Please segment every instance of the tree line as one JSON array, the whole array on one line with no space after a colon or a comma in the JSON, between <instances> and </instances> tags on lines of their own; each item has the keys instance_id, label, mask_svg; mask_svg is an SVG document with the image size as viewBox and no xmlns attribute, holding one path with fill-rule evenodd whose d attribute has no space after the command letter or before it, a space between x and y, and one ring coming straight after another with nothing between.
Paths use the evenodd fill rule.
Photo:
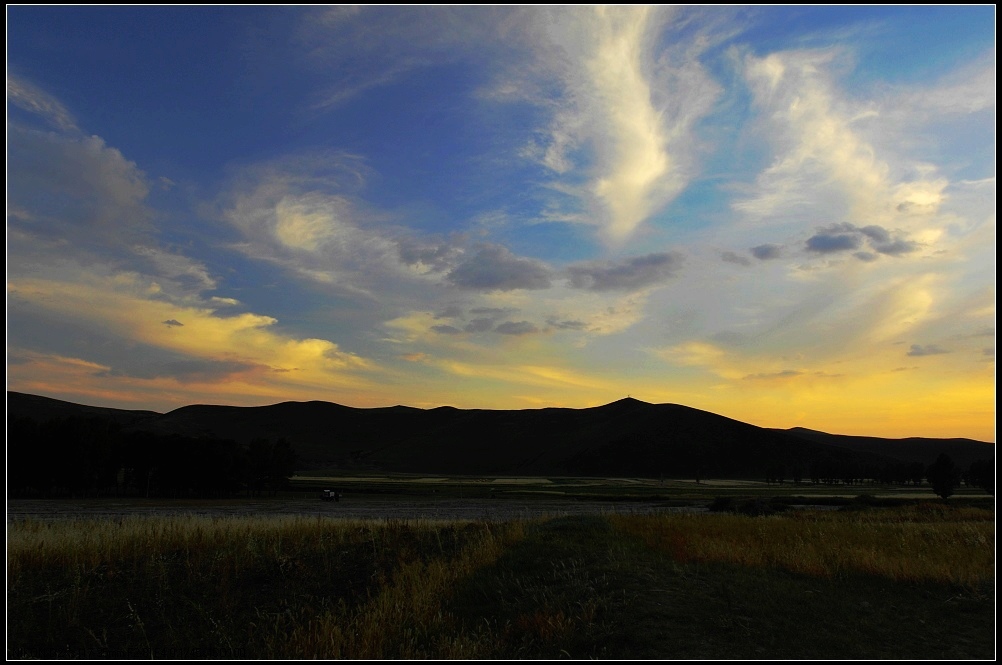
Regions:
<instances>
[{"instance_id":1,"label":"tree line","mask_svg":"<svg viewBox=\"0 0 1002 665\"><path fill-rule=\"evenodd\" d=\"M812 484L847 485L879 484L884 485L920 485L927 482L940 497L947 498L962 484L968 487L977 487L994 496L994 485L995 467L994 460L980 459L972 462L967 470L958 467L947 454L941 453L930 466L919 462L889 462L882 465L863 465L851 462L832 460L813 461L808 465L793 464L789 470L784 464L777 463L770 466L766 474L766 482L781 484L788 478L798 484L808 479Z\"/></svg>"},{"instance_id":2,"label":"tree line","mask_svg":"<svg viewBox=\"0 0 1002 665\"><path fill-rule=\"evenodd\" d=\"M74 416L40 423L30 418L17 418L7 423L7 496L58 496L95 497L99 496L202 497L228 496L243 492L257 494L284 488L295 471L296 454L291 444L284 439L273 440L260 438L243 445L233 440L208 437L187 437L176 434L162 435L144 431L123 431L119 425L106 419Z\"/></svg>"}]
</instances>

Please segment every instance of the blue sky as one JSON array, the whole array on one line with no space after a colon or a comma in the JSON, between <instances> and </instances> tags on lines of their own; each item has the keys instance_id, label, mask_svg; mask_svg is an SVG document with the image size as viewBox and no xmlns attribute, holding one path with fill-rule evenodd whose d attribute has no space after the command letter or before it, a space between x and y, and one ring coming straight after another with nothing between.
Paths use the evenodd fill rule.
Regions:
<instances>
[{"instance_id":1,"label":"blue sky","mask_svg":"<svg viewBox=\"0 0 1002 665\"><path fill-rule=\"evenodd\" d=\"M261 404L320 398L355 406L585 407L630 395L653 402L678 402L770 427L804 426L846 433L994 438L995 254L995 7L887 7L307 7L8 7L8 134L8 388L101 405L166 410L190 403Z\"/></svg>"}]
</instances>

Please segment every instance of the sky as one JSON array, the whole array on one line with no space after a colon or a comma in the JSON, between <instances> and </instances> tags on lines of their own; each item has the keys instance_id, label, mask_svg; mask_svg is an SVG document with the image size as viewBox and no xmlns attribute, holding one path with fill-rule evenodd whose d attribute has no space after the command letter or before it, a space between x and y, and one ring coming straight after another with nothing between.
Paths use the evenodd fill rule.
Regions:
<instances>
[{"instance_id":1,"label":"sky","mask_svg":"<svg viewBox=\"0 0 1002 665\"><path fill-rule=\"evenodd\" d=\"M649 402L683 404L765 427L804 427L847 435L995 438L995 7L881 7L94 7L7 6L7 388L98 406L166 411L190 404L258 405L318 399L348 405L510 409L596 406L629 396Z\"/></svg>"}]
</instances>

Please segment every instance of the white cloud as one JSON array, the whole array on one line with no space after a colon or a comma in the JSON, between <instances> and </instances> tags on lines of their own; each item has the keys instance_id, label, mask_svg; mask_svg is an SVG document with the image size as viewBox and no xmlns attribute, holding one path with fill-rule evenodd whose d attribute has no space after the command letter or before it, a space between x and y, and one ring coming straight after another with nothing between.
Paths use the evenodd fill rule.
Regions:
<instances>
[{"instance_id":1,"label":"white cloud","mask_svg":"<svg viewBox=\"0 0 1002 665\"><path fill-rule=\"evenodd\" d=\"M353 178L339 172L337 155L326 169L334 175L327 179L310 175L309 169L316 163L308 158L303 166L288 162L248 168L234 185L223 206L222 216L242 234L242 240L233 247L250 257L280 265L291 273L309 281L336 286L344 291L372 298L380 280L390 277L414 281L422 279L421 271L406 264L400 259L400 245L394 238L394 230L359 209L352 191L357 186ZM308 168L301 176L300 168Z\"/></svg>"},{"instance_id":2,"label":"white cloud","mask_svg":"<svg viewBox=\"0 0 1002 665\"><path fill-rule=\"evenodd\" d=\"M150 188L146 175L117 149L107 146L99 136L81 137L39 132L14 125L8 127L8 204L28 215L18 218L20 229L41 239L54 238L86 246L109 245L118 247L151 231L150 214L144 203Z\"/></svg>"},{"instance_id":3,"label":"white cloud","mask_svg":"<svg viewBox=\"0 0 1002 665\"><path fill-rule=\"evenodd\" d=\"M878 225L893 231L906 233L918 242L932 244L944 226L943 213L951 186L941 167L917 156L929 153L928 138L936 134L929 123L934 119L993 107L995 90L976 92L995 68L980 64L975 70L949 77L938 86L887 91L880 88L871 100L855 99L837 84L836 73L847 56L842 50L785 51L761 57L747 55L742 69L762 117L758 129L767 133L776 158L732 206L744 215L747 223L759 226L848 223L863 227ZM958 106L946 102L954 95L963 97Z\"/></svg>"},{"instance_id":4,"label":"white cloud","mask_svg":"<svg viewBox=\"0 0 1002 665\"><path fill-rule=\"evenodd\" d=\"M948 75L932 85L900 90L890 109L905 109L912 114L918 113L926 116L947 114L963 116L994 108L996 104L996 70L994 62L995 54L993 49L976 61Z\"/></svg>"},{"instance_id":5,"label":"white cloud","mask_svg":"<svg viewBox=\"0 0 1002 665\"><path fill-rule=\"evenodd\" d=\"M576 204L550 202L541 218L580 222L596 226L607 241L619 245L677 195L691 179L695 166L694 124L710 111L721 90L699 60L711 41L707 34L721 27L697 10L657 7L598 7L537 8L479 7L404 9L369 8L355 13L315 11L302 23L300 36L318 75L334 79L314 109L336 107L378 86L388 85L417 69L461 59L494 77L494 85L476 90L480 100L529 102L543 109L550 119L531 143L520 150L521 155L538 162L557 177L554 183L539 183L570 194Z\"/></svg>"},{"instance_id":6,"label":"white cloud","mask_svg":"<svg viewBox=\"0 0 1002 665\"><path fill-rule=\"evenodd\" d=\"M778 154L775 161L758 177L753 195L734 204L739 211L759 220L794 211L818 215L823 208L836 221L850 221L863 225L885 219L890 203L889 167L851 125L857 110L837 99L827 72L837 54L833 51L797 51L772 54L761 58L749 55L745 60L745 74L757 105L768 120L768 127Z\"/></svg>"},{"instance_id":7,"label":"white cloud","mask_svg":"<svg viewBox=\"0 0 1002 665\"><path fill-rule=\"evenodd\" d=\"M641 7L629 13L620 8L596 7L597 23L595 49L585 64L600 119L609 139L600 149L606 161L598 178L591 187L609 211L608 234L618 240L630 235L658 203L658 188L669 171L670 162L666 147L666 138L659 111L653 107L651 88L644 71L644 62L650 7Z\"/></svg>"},{"instance_id":8,"label":"white cloud","mask_svg":"<svg viewBox=\"0 0 1002 665\"><path fill-rule=\"evenodd\" d=\"M275 385L285 382L292 386L307 384L319 386L326 380L347 384L347 373L371 370L377 366L368 359L344 350L337 344L325 339L294 336L277 329L275 318L248 312L221 317L208 303L180 305L160 299L149 278L133 274L118 274L105 277L84 274L75 282L35 279L17 280L8 285L8 296L19 303L18 307L58 313L61 319L100 332L105 343L144 345L176 354L180 360L227 361L251 368L293 370L294 376L273 377L264 383ZM31 344L31 340L20 340L21 345Z\"/></svg>"},{"instance_id":9,"label":"white cloud","mask_svg":"<svg viewBox=\"0 0 1002 665\"><path fill-rule=\"evenodd\" d=\"M70 112L59 100L27 81L7 74L7 99L16 106L34 115L42 118L56 128L64 132L77 132L78 130L75 120Z\"/></svg>"},{"instance_id":10,"label":"white cloud","mask_svg":"<svg viewBox=\"0 0 1002 665\"><path fill-rule=\"evenodd\" d=\"M339 7L325 7L307 11L299 27L296 42L306 47L304 51L295 53L300 58L305 53L307 61L327 79L312 108L316 111L330 110L346 103L372 89L392 83L418 68L452 61L461 56L482 55L485 49L504 42L504 21L510 10L496 7L365 7L349 10Z\"/></svg>"},{"instance_id":11,"label":"white cloud","mask_svg":"<svg viewBox=\"0 0 1002 665\"><path fill-rule=\"evenodd\" d=\"M177 284L179 290L188 293L198 293L215 289L218 284L205 265L180 254L174 253L151 247L136 246L133 250L136 255L147 258L152 266L151 274L166 278ZM225 302L226 298L219 300Z\"/></svg>"},{"instance_id":12,"label":"white cloud","mask_svg":"<svg viewBox=\"0 0 1002 665\"><path fill-rule=\"evenodd\" d=\"M558 175L560 188L572 194L590 211L582 221L598 226L606 240L619 245L682 190L691 177L694 144L693 123L709 111L720 90L697 59L706 41L661 40L672 23L671 9L644 7L587 7L534 10L525 18L524 34L536 57L535 67L515 71L498 88L546 91L546 81L556 81L562 90L557 97L534 94L529 100L550 109L552 120L543 138L523 152ZM565 218L580 219L574 211L564 211Z\"/></svg>"}]
</instances>

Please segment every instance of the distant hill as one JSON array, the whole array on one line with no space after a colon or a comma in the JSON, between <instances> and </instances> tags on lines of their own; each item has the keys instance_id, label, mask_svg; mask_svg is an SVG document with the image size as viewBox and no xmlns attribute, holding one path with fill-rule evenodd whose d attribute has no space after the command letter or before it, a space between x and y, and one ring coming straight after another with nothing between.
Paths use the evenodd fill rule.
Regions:
<instances>
[{"instance_id":1,"label":"distant hill","mask_svg":"<svg viewBox=\"0 0 1002 665\"><path fill-rule=\"evenodd\" d=\"M855 451L887 455L891 454L897 459L907 462L919 462L928 464L941 453L946 453L959 466L966 469L972 462L979 459L994 459L994 444L963 438L939 439L935 438L913 437L898 439L889 439L874 437L839 435L798 427L783 431L816 442L848 449Z\"/></svg>"},{"instance_id":2,"label":"distant hill","mask_svg":"<svg viewBox=\"0 0 1002 665\"><path fill-rule=\"evenodd\" d=\"M113 421L124 427L136 427L149 423L163 414L152 411L117 409L113 408L88 406L36 395L7 391L7 418L28 417L40 422L71 417L96 417Z\"/></svg>"},{"instance_id":3,"label":"distant hill","mask_svg":"<svg viewBox=\"0 0 1002 665\"><path fill-rule=\"evenodd\" d=\"M867 469L909 462L931 463L940 452L946 452L964 467L976 458L994 458L994 444L960 439L888 439L838 436L804 429L782 430L762 428L701 410L674 404L651 404L629 398L598 407L582 409L551 408L518 410L485 410L442 407L427 410L401 406L361 409L325 402L289 402L259 407L191 405L164 414L85 406L39 396L7 392L8 419L22 417L45 420L74 415L112 419L124 429L198 437L215 437L247 442L255 438L287 439L299 453L299 470L335 470L502 475L580 475L584 476L762 478L777 472L789 479L797 471L805 478L811 466Z\"/></svg>"}]
</instances>

